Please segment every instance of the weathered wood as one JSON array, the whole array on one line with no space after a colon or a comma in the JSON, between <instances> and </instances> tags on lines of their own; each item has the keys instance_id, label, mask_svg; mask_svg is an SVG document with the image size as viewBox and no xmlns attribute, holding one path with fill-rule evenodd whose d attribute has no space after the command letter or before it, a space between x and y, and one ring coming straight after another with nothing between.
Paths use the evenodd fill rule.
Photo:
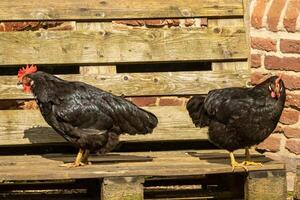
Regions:
<instances>
[{"instance_id":1,"label":"weathered wood","mask_svg":"<svg viewBox=\"0 0 300 200\"><path fill-rule=\"evenodd\" d=\"M251 51L250 34L250 23L251 25L250 20L250 0L243 0L243 4L244 16L244 23L246 34L246 39L248 55L248 60L247 58L248 64L249 69L251 65Z\"/></svg>"},{"instance_id":2,"label":"weathered wood","mask_svg":"<svg viewBox=\"0 0 300 200\"><path fill-rule=\"evenodd\" d=\"M227 73L231 72L232 73L240 73L245 74L250 73L249 66L248 68L248 64L245 60L244 62L213 62L212 65L212 71L222 73L222 72L224 73L228 72Z\"/></svg>"},{"instance_id":3,"label":"weathered wood","mask_svg":"<svg viewBox=\"0 0 300 200\"><path fill-rule=\"evenodd\" d=\"M263 171L253 172L249 172L245 185L245 199L248 200L282 200L287 198L286 172L287 171L278 169L278 170Z\"/></svg>"},{"instance_id":4,"label":"weathered wood","mask_svg":"<svg viewBox=\"0 0 300 200\"><path fill-rule=\"evenodd\" d=\"M144 178L142 177L114 177L110 178L104 178L103 181L101 191L101 200L121 200L119 199L126 200L143 200L144 198L144 193L143 188Z\"/></svg>"},{"instance_id":5,"label":"weathered wood","mask_svg":"<svg viewBox=\"0 0 300 200\"><path fill-rule=\"evenodd\" d=\"M246 44L245 31L243 25L231 27L225 26L210 26L206 29L197 28L187 29L134 29L119 27L110 30L106 29L99 31L49 31L27 32L0 32L0 65L17 65L29 63L42 64L67 64L76 63L81 65L90 64L131 63L178 61L220 60L246 59L248 55Z\"/></svg>"},{"instance_id":6,"label":"weathered wood","mask_svg":"<svg viewBox=\"0 0 300 200\"><path fill-rule=\"evenodd\" d=\"M65 140L49 127L42 117L39 110L2 110L0 113L0 145L10 145L31 144L35 144L60 142L65 142ZM161 107L147 107L146 109L154 113L159 118L159 124L152 134L131 136L129 135L124 135L121 137L121 141L166 141L173 140L208 139L206 134L207 130L206 128L201 129L194 127L188 114L183 106L163 106Z\"/></svg>"},{"instance_id":7,"label":"weathered wood","mask_svg":"<svg viewBox=\"0 0 300 200\"><path fill-rule=\"evenodd\" d=\"M131 73L109 74L102 74L97 75L93 74L85 75L59 75L60 78L71 81L81 81L93 85L106 91L112 92L117 95L132 96L164 95L183 95L204 94L213 89L236 86L237 87L241 87L246 86L246 84L249 79L249 71L242 70L238 67L236 72L230 71L219 71L213 72L209 71L181 72L168 72L146 73ZM0 99L23 99L34 98L30 93L25 93L16 87L17 81L17 76L0 76Z\"/></svg>"},{"instance_id":8,"label":"weathered wood","mask_svg":"<svg viewBox=\"0 0 300 200\"><path fill-rule=\"evenodd\" d=\"M300 200L300 165L297 165L296 176L294 184L294 199L299 200Z\"/></svg>"},{"instance_id":9,"label":"weathered wood","mask_svg":"<svg viewBox=\"0 0 300 200\"><path fill-rule=\"evenodd\" d=\"M70 158L63 155L51 156L51 157L42 155L20 156L1 156L0 180L3 182L15 180L53 180L91 178L118 177L123 176L127 177L130 176L134 177L139 176L145 177L152 176L158 177L179 176L186 176L212 174L228 173L232 173L229 158L223 159L218 159L211 161L190 156L184 151L161 151L157 152L150 152L118 153L121 155L134 155L139 156L150 157L154 160L147 162L119 162L113 163L109 162L105 163L101 162L100 163L94 162L92 157L91 160L93 164L84 167L72 169L68 169L58 166ZM279 163L266 161L262 167L253 166L249 167L250 172L253 171L280 170L284 170L284 165ZM239 168L235 172L244 172L244 170ZM256 187L262 187L261 185Z\"/></svg>"},{"instance_id":10,"label":"weathered wood","mask_svg":"<svg viewBox=\"0 0 300 200\"><path fill-rule=\"evenodd\" d=\"M116 74L116 66L114 65L110 65L112 66L80 66L80 74L84 75L88 75L105 74Z\"/></svg>"},{"instance_id":11,"label":"weathered wood","mask_svg":"<svg viewBox=\"0 0 300 200\"><path fill-rule=\"evenodd\" d=\"M104 0L100 1L94 0L78 0L74 1L70 0L61 1L53 0L33 0L29 2L20 0L11 1L9 0L1 0L0 7L0 21L9 20L89 20L93 19L102 20L137 18L156 18L189 17L212 16L243 16L243 7L242 0L217 0L203 1L200 3L196 1L190 0L183 1L179 0L172 0L163 2L158 0L148 0L147 3L137 0Z\"/></svg>"},{"instance_id":12,"label":"weathered wood","mask_svg":"<svg viewBox=\"0 0 300 200\"><path fill-rule=\"evenodd\" d=\"M112 66L80 66L80 74L83 75L88 75L105 74L116 74L116 66L114 65L110 65ZM101 30L103 27L103 23L86 23L82 22L84 23L77 23L76 26L76 30Z\"/></svg>"}]
</instances>

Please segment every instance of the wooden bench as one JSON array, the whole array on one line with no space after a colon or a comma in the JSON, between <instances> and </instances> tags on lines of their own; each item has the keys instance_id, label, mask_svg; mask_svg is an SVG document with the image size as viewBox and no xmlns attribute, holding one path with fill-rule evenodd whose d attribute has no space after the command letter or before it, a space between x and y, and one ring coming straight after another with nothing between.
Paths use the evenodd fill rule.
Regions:
<instances>
[{"instance_id":1,"label":"wooden bench","mask_svg":"<svg viewBox=\"0 0 300 200\"><path fill-rule=\"evenodd\" d=\"M74 149L68 144L46 124L38 110L28 110L16 109L15 104L34 99L30 94L26 94L16 88L18 68L28 63L36 63L41 69L69 71L59 76L67 80L79 80L119 95L127 97L172 96L188 97L195 94L205 94L211 89L235 86L246 86L249 80L247 32L244 23L247 17L245 6L248 1L236 0L185 1L177 0L164 1L152 0L143 1L135 0L66 0L62 2L35 0L29 2L18 0L14 1L2 0L0 4L0 21L5 22L13 21L54 20L63 21L70 30L48 29L50 30L0 32L0 65L1 69L0 84L0 167L0 198L15 199L100 199L104 200L125 199L251 199L284 199L286 195L285 170L284 164L271 161L257 154L254 159L264 161L264 167L251 167L247 174L241 169L232 174L227 152L213 147L207 140L206 129L195 128L190 119L184 106L151 106L145 108L156 114L159 119L159 124L153 134L142 136L122 136L120 147L114 152L104 156L91 155L93 165L72 169L58 167L64 162L69 162L74 159ZM159 22L161 28L153 27L158 21L144 21L151 19L166 19ZM165 64L177 66L176 70L164 70ZM190 26L182 26L187 18L195 23ZM180 22L180 26L167 27L170 21L174 23ZM70 72L71 66L79 66ZM238 157L243 160L242 150ZM123 25L133 23L138 26Z\"/></svg>"}]
</instances>

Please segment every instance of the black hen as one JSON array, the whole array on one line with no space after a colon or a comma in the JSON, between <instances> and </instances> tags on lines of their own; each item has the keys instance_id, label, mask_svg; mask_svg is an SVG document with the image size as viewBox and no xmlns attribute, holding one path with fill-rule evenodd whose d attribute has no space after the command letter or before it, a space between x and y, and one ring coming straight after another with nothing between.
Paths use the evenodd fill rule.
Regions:
<instances>
[{"instance_id":1,"label":"black hen","mask_svg":"<svg viewBox=\"0 0 300 200\"><path fill-rule=\"evenodd\" d=\"M36 98L38 105L43 116L47 123L63 137L72 144L80 149L77 157L75 163L66 166L77 166L84 165L87 161L88 155L90 151L97 151L101 153L105 153L111 151L118 143L119 135L124 133L133 134L144 134L151 133L157 125L158 121L155 115L145 110L140 108L123 98L117 96L87 84L80 82L69 82L47 73L40 71L35 73L35 71L28 73L25 68L25 72L19 72L19 81L21 81L25 90L31 90Z\"/></svg>"},{"instance_id":2,"label":"black hen","mask_svg":"<svg viewBox=\"0 0 300 200\"><path fill-rule=\"evenodd\" d=\"M208 135L211 142L220 148L227 149L230 153L232 167L242 167L246 169L245 165L254 165L258 164L250 161L249 147L258 144L267 138L275 128L283 111L286 96L284 84L282 80L276 76L272 76L260 84L252 88L231 88L219 89L210 91L206 97L202 96L196 96L191 98L187 104L187 109L194 124L198 127L209 126ZM240 148L246 148L246 161L242 163L237 163L235 160L232 152Z\"/></svg>"}]
</instances>

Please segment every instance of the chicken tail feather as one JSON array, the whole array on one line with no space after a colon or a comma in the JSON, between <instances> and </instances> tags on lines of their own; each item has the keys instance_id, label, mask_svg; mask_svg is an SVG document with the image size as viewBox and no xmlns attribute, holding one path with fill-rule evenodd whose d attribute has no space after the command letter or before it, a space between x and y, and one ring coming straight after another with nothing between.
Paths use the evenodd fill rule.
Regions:
<instances>
[{"instance_id":1,"label":"chicken tail feather","mask_svg":"<svg viewBox=\"0 0 300 200\"><path fill-rule=\"evenodd\" d=\"M209 118L204 108L204 104L205 96L194 96L188 101L186 107L192 120L196 127L201 127L208 126L209 124Z\"/></svg>"}]
</instances>

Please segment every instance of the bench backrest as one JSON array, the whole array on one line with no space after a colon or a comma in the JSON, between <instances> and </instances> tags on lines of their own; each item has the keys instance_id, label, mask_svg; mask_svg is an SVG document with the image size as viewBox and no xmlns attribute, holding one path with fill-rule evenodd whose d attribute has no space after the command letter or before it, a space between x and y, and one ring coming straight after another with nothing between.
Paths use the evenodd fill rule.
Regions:
<instances>
[{"instance_id":1,"label":"bench backrest","mask_svg":"<svg viewBox=\"0 0 300 200\"><path fill-rule=\"evenodd\" d=\"M17 68L31 62L49 68L67 68L71 65L81 66L78 73L58 75L67 80L79 80L119 95L123 95L127 97L147 96L181 96L186 97L196 94L205 94L211 89L235 86L246 86L249 79L247 31L244 25L245 17L245 11L242 0L212 0L208 1L180 0L171 0L167 1L153 0L142 1L138 0L82 0L78 1L70 0L61 1L49 0L14 1L6 0L0 0L0 18L2 29L7 30L0 33L0 104L33 99L30 94L26 94L16 88L17 76ZM0 146L9 146L29 144L38 144L61 143L66 142L46 125L38 110L8 109L4 106L0 113ZM146 108L158 116L160 123L154 133L144 136L123 136L122 141L164 141L206 139L206 129L199 129L194 127L184 106L155 106ZM32 31L9 31L9 23L16 21L31 21L41 20L40 25L48 20L63 24L59 27ZM181 65L181 70L169 70L164 69L166 62L170 65ZM133 67L135 72L118 73L124 68ZM16 68L15 75L9 75L4 72ZM193 72L188 68L193 65ZM191 26L184 23L191 22Z\"/></svg>"}]
</instances>

